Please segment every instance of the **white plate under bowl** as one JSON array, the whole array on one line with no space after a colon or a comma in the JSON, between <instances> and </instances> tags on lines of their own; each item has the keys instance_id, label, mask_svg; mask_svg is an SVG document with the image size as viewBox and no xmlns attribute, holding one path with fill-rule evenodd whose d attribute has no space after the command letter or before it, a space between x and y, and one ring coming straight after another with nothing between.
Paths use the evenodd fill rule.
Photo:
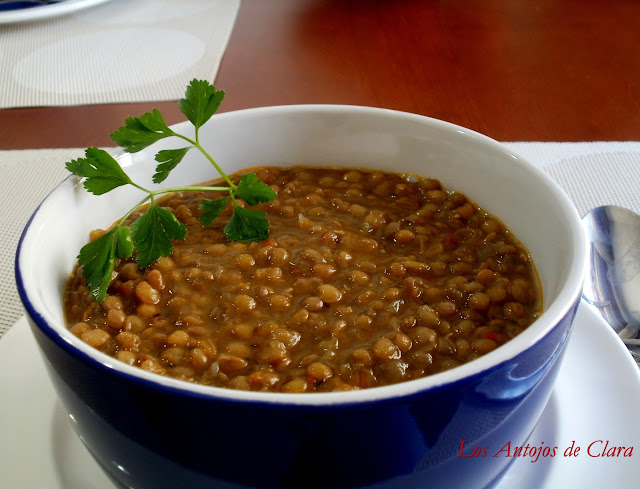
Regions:
<instances>
[{"instance_id":1,"label":"white plate under bowl","mask_svg":"<svg viewBox=\"0 0 640 489\"><path fill-rule=\"evenodd\" d=\"M555 456L541 457L536 460L528 456L516 457L505 476L490 489L556 489L561 487L634 489L640 486L640 424L637 419L640 402L640 372L627 350L611 329L592 308L583 302L578 311L575 326L555 388L540 421L528 441L529 447L557 447ZM105 477L72 430L70 422L57 402L26 320L22 318L0 341L0 487L15 489L115 489L114 485ZM608 452L613 447L632 447L632 456L594 457L606 447ZM516 447L488 447L487 456L512 456ZM577 456L565 456L565 450L571 446L581 448Z\"/></svg>"},{"instance_id":2,"label":"white plate under bowl","mask_svg":"<svg viewBox=\"0 0 640 489\"><path fill-rule=\"evenodd\" d=\"M60 2L56 3L12 10L0 11L0 24L8 24L28 22L47 19L69 14L110 1L111 0L65 0Z\"/></svg>"}]
</instances>

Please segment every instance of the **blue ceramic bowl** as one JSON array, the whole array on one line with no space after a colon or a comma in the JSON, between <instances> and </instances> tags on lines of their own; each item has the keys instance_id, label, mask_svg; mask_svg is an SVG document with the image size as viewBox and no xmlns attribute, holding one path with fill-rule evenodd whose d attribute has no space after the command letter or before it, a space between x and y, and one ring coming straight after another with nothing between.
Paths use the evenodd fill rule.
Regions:
<instances>
[{"instance_id":1,"label":"blue ceramic bowl","mask_svg":"<svg viewBox=\"0 0 640 489\"><path fill-rule=\"evenodd\" d=\"M30 219L19 244L16 267L17 286L58 396L78 436L118 487L135 489L288 488L483 488L502 475L512 458L491 456L507 444L520 447L527 440L548 400L563 355L581 291L586 251L580 220L571 202L546 175L495 141L467 129L424 117L379 109L337 106L291 106L248 110L217 115L201 131L201 141L228 172L259 165L336 165L391 169L436 177L447 187L461 191L504 222L529 249L540 273L544 296L544 313L530 328L504 346L475 361L434 376L390 386L346 393L298 394L245 392L195 385L154 375L124 364L89 347L64 328L61 295L76 256L92 228L108 226L139 198L124 188L97 198L85 192L74 176L64 181L49 195ZM200 182L217 176L192 152L165 184L174 185ZM135 179L150 181L155 163L152 155L167 142L140 153L120 156L120 162ZM180 124L179 131L189 131L188 125Z\"/></svg>"}]
</instances>

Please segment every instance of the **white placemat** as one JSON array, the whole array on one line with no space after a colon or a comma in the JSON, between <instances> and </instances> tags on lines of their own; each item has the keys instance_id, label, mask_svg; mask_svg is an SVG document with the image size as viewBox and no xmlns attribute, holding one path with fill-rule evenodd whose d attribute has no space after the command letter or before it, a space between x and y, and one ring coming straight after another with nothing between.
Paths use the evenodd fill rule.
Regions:
<instances>
[{"instance_id":1,"label":"white placemat","mask_svg":"<svg viewBox=\"0 0 640 489\"><path fill-rule=\"evenodd\" d=\"M182 97L188 81L194 78L214 80L234 25L241 0L113 0L72 14L34 22L4 25L0 27L0 108L115 103L174 100Z\"/></svg>"},{"instance_id":2,"label":"white placemat","mask_svg":"<svg viewBox=\"0 0 640 489\"><path fill-rule=\"evenodd\" d=\"M574 143L538 143L518 142L504 144L512 151L537 164L558 182L572 199L581 215L593 207L604 204L622 205L640 213L640 142ZM14 275L15 250L22 230L32 212L51 189L67 175L64 163L83 154L83 149L57 149L53 150L30 150L0 151L0 180L4 188L0 194L0 226L2 230L0 245L0 336L10 328L24 313L16 291Z\"/></svg>"},{"instance_id":3,"label":"white placemat","mask_svg":"<svg viewBox=\"0 0 640 489\"><path fill-rule=\"evenodd\" d=\"M504 143L510 150L543 168L567 193L574 203L580 215L584 215L591 209L600 205L611 204L619 205L640 213L640 142L603 142L581 143L540 143L518 142L516 143Z\"/></svg>"}]
</instances>

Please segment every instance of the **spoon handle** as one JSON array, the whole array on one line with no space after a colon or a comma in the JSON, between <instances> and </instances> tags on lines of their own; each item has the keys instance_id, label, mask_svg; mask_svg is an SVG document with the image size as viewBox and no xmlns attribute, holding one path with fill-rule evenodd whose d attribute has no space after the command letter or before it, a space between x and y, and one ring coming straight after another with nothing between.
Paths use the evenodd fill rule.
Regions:
<instances>
[{"instance_id":1,"label":"spoon handle","mask_svg":"<svg viewBox=\"0 0 640 489\"><path fill-rule=\"evenodd\" d=\"M629 350L632 356L635 361L637 366L640 368L640 353L637 352L633 350Z\"/></svg>"}]
</instances>

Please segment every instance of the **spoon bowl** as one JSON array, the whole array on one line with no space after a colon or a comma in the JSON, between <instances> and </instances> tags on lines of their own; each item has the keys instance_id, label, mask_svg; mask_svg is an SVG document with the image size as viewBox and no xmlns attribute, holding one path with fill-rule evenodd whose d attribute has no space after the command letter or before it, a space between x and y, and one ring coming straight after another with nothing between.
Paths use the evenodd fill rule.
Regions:
<instances>
[{"instance_id":1,"label":"spoon bowl","mask_svg":"<svg viewBox=\"0 0 640 489\"><path fill-rule=\"evenodd\" d=\"M617 206L609 205L595 208L584 216L583 221L588 241L588 265L583 294L586 301L594 306L628 346L639 346L640 306L640 216L629 209ZM635 350L630 349L637 362L640 356Z\"/></svg>"}]
</instances>

